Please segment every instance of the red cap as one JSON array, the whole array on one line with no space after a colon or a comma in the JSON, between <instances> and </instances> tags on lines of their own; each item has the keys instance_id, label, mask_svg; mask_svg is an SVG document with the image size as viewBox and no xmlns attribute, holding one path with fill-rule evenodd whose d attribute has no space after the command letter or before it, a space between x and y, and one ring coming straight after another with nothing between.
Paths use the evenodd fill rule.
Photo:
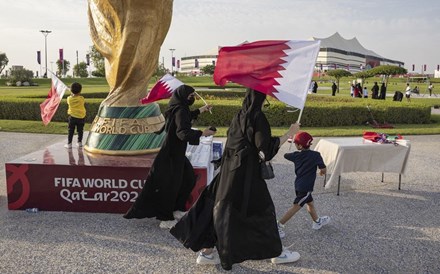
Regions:
<instances>
[{"instance_id":1,"label":"red cap","mask_svg":"<svg viewBox=\"0 0 440 274\"><path fill-rule=\"evenodd\" d=\"M305 132L299 132L295 135L294 142L294 143L298 144L305 148L309 148L313 139L313 138L309 133Z\"/></svg>"}]
</instances>

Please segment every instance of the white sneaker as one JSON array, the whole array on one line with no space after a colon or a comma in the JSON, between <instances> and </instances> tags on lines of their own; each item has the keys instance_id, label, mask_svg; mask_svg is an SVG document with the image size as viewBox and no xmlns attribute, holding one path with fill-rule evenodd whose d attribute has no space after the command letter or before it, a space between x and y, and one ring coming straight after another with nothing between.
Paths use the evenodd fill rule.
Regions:
<instances>
[{"instance_id":1,"label":"white sneaker","mask_svg":"<svg viewBox=\"0 0 440 274\"><path fill-rule=\"evenodd\" d=\"M72 148L72 144L70 143L68 144L66 144L63 146L67 149L71 149Z\"/></svg>"},{"instance_id":2,"label":"white sneaker","mask_svg":"<svg viewBox=\"0 0 440 274\"><path fill-rule=\"evenodd\" d=\"M280 238L283 239L285 237L285 233L283 229L284 229L285 225L281 224L278 220L277 223L277 225Z\"/></svg>"},{"instance_id":3,"label":"white sneaker","mask_svg":"<svg viewBox=\"0 0 440 274\"><path fill-rule=\"evenodd\" d=\"M328 216L323 216L319 218L318 222L313 222L312 229L318 230L323 226L329 223L330 221L330 217Z\"/></svg>"},{"instance_id":4,"label":"white sneaker","mask_svg":"<svg viewBox=\"0 0 440 274\"><path fill-rule=\"evenodd\" d=\"M186 213L187 212L179 211L175 211L174 210L173 215L176 220L180 220Z\"/></svg>"},{"instance_id":5,"label":"white sneaker","mask_svg":"<svg viewBox=\"0 0 440 274\"><path fill-rule=\"evenodd\" d=\"M298 261L300 259L300 255L298 252L294 252L284 248L281 254L277 257L271 259L271 262L274 264L290 263Z\"/></svg>"},{"instance_id":6,"label":"white sneaker","mask_svg":"<svg viewBox=\"0 0 440 274\"><path fill-rule=\"evenodd\" d=\"M171 220L167 221L161 221L159 225L160 228L165 229L170 229L177 224L177 220Z\"/></svg>"},{"instance_id":7,"label":"white sneaker","mask_svg":"<svg viewBox=\"0 0 440 274\"><path fill-rule=\"evenodd\" d=\"M202 253L204 252L200 251L196 260L196 263L200 265L213 265L220 264L220 260L218 255L217 252L214 251L210 254L204 254Z\"/></svg>"},{"instance_id":8,"label":"white sneaker","mask_svg":"<svg viewBox=\"0 0 440 274\"><path fill-rule=\"evenodd\" d=\"M78 142L77 145L78 148L84 147L83 146L82 142Z\"/></svg>"}]
</instances>

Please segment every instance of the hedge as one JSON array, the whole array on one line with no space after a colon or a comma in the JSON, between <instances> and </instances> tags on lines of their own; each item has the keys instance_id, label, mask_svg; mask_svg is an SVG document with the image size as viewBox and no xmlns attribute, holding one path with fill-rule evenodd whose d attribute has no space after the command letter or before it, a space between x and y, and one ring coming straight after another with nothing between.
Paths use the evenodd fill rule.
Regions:
<instances>
[{"instance_id":1,"label":"hedge","mask_svg":"<svg viewBox=\"0 0 440 274\"><path fill-rule=\"evenodd\" d=\"M348 126L353 125L361 125L374 119L379 123L404 124L430 124L431 107L416 102L394 102L390 100L379 100L309 95L301 119L301 125L311 127ZM239 91L229 94L228 100L224 98L224 90L221 96L216 95L216 92L203 92L203 97L213 106L212 115L208 114L200 115L199 119L195 122L195 126L200 125L228 126L233 116L241 107L243 92ZM3 97L0 103L0 119L13 120L41 120L39 104L43 102L44 98L13 98ZM271 105L265 112L271 126L287 126L297 120L300 111L292 112L284 103L271 99ZM91 123L97 114L102 99L98 99L94 98L86 98L87 122ZM52 121L67 121L67 106L66 99L63 99ZM168 100L162 100L158 102L163 114L167 106ZM193 107L199 107L203 105L202 100L197 100ZM371 114L367 107L370 106Z\"/></svg>"}]
</instances>

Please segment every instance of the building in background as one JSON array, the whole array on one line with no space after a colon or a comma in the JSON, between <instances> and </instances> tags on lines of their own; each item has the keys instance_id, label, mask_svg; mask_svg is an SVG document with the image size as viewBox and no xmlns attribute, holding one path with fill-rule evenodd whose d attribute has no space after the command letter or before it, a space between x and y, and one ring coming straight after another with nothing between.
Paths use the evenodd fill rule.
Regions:
<instances>
[{"instance_id":1,"label":"building in background","mask_svg":"<svg viewBox=\"0 0 440 274\"><path fill-rule=\"evenodd\" d=\"M354 73L375 67L381 65L385 65L404 66L404 62L393 60L383 57L371 50L364 48L357 39L356 37L348 40L344 38L337 32L336 33L326 38L319 38L313 37L312 40L321 40L320 50L315 67L318 71L323 72L335 69L344 69Z\"/></svg>"},{"instance_id":2,"label":"building in background","mask_svg":"<svg viewBox=\"0 0 440 274\"><path fill-rule=\"evenodd\" d=\"M215 66L217 60L219 48L221 47L216 47L208 51L203 54L185 57L182 57L181 59L179 72L183 74L190 75L200 75L201 73L201 68L202 68L208 65L213 65Z\"/></svg>"}]
</instances>

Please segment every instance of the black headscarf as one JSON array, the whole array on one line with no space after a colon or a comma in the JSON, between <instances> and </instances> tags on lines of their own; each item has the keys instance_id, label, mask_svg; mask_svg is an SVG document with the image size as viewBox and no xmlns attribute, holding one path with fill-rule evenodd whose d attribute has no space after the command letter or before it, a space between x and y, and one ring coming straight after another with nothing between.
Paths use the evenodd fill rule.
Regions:
<instances>
[{"instance_id":1,"label":"black headscarf","mask_svg":"<svg viewBox=\"0 0 440 274\"><path fill-rule=\"evenodd\" d=\"M189 106L194 102L189 100L188 101L188 96L195 91L193 87L186 85L181 85L174 91L170 100L168 104L168 108L165 112L165 118L166 122L164 126L160 131L159 131L155 133L160 133L164 130L168 131L169 128L171 124L171 119L173 115L175 110L180 107L186 109L190 114Z\"/></svg>"},{"instance_id":2,"label":"black headscarf","mask_svg":"<svg viewBox=\"0 0 440 274\"><path fill-rule=\"evenodd\" d=\"M172 109L178 106L178 105L183 106L188 106L192 103L188 100L188 96L195 91L193 87L186 85L181 85L174 91L170 100L168 104L168 108L165 114L171 110L169 109Z\"/></svg>"},{"instance_id":3,"label":"black headscarf","mask_svg":"<svg viewBox=\"0 0 440 274\"><path fill-rule=\"evenodd\" d=\"M245 98L242 105L242 109L240 110L238 120L239 118L240 125L242 132L246 134L249 140L253 140L254 128L254 124L257 116L262 113L262 105L266 98L266 94L260 92L252 89L248 88L246 92Z\"/></svg>"}]
</instances>

